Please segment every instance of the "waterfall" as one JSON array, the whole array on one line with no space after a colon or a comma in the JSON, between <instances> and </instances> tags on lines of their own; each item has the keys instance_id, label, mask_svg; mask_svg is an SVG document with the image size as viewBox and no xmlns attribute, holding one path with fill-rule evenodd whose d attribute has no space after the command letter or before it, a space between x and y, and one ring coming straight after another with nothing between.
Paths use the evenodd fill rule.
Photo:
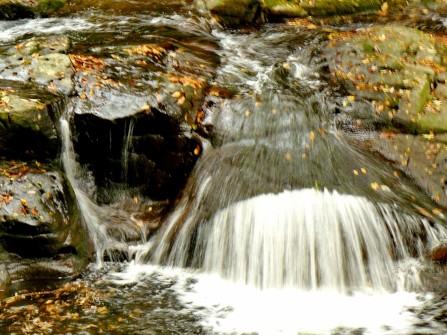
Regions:
<instances>
[{"instance_id":1,"label":"waterfall","mask_svg":"<svg viewBox=\"0 0 447 335\"><path fill-rule=\"evenodd\" d=\"M391 291L404 288L416 289L420 284L417 271L408 268L408 273L397 275L396 260L403 264L402 269L414 259L423 256L424 250L423 245L433 246L439 243L440 236L445 236L441 227L432 227L426 219L402 213L398 208L383 204L375 204L362 197L340 194L335 191L308 189L304 189L272 194L264 194L234 204L217 212L206 222L197 223L197 205L193 209L182 206L172 215L163 234L150 252L153 262L175 266L186 266L190 263L208 273L215 273L225 278L262 288L279 288L294 287L307 290L328 289L344 293L373 289ZM185 216L185 209L192 215L179 225L179 220ZM199 193L196 205L202 200Z\"/></svg>"},{"instance_id":2,"label":"waterfall","mask_svg":"<svg viewBox=\"0 0 447 335\"><path fill-rule=\"evenodd\" d=\"M70 124L65 118L61 118L60 123L60 128L62 140L62 161L67 177L74 190L80 211L86 224L93 242L96 256L96 264L101 265L103 261L103 256L108 246L111 242L107 235L105 228L100 222L97 214L98 212L98 206L94 204L87 193L83 190L79 184L81 170L76 160L76 158L71 137Z\"/></svg>"},{"instance_id":3,"label":"waterfall","mask_svg":"<svg viewBox=\"0 0 447 335\"><path fill-rule=\"evenodd\" d=\"M129 152L131 149L132 144L131 141L133 134L135 124L135 120L131 118L127 127L127 122L126 121L126 125L124 128L124 134L122 152L122 180L126 183L128 178L129 158Z\"/></svg>"}]
</instances>

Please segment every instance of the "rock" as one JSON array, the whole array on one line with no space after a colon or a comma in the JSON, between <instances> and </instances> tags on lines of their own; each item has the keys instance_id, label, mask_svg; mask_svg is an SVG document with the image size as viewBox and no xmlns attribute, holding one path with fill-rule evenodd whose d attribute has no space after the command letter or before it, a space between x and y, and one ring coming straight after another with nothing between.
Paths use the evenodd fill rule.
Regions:
<instances>
[{"instance_id":1,"label":"rock","mask_svg":"<svg viewBox=\"0 0 447 335\"><path fill-rule=\"evenodd\" d=\"M427 258L435 262L443 263L447 263L447 245L444 244L436 247L428 253Z\"/></svg>"},{"instance_id":2,"label":"rock","mask_svg":"<svg viewBox=\"0 0 447 335\"><path fill-rule=\"evenodd\" d=\"M386 158L394 162L398 168L406 173L437 203L443 207L447 207L447 180L445 176L445 172L447 168L447 135L425 135L389 134L375 139L371 143L372 149L378 152ZM437 214L437 210L434 211L433 215Z\"/></svg>"},{"instance_id":3,"label":"rock","mask_svg":"<svg viewBox=\"0 0 447 335\"><path fill-rule=\"evenodd\" d=\"M182 187L198 156L195 151L199 144L197 140L184 133L180 124L177 120L153 108L148 111L144 110L132 116L110 120L105 120L90 114L74 115L75 135L75 151L79 154L80 163L89 167L95 177L96 183L106 194L110 194L110 189L118 187L133 189L135 193L161 200L175 197Z\"/></svg>"},{"instance_id":4,"label":"rock","mask_svg":"<svg viewBox=\"0 0 447 335\"><path fill-rule=\"evenodd\" d=\"M23 162L3 162L0 166L0 187L1 191L0 200L0 246L7 254L5 262L13 280L28 280L53 276L71 275L80 271L88 262L90 255L90 244L87 230L83 222L72 190L62 174L49 166L44 166L39 163L31 164Z\"/></svg>"},{"instance_id":5,"label":"rock","mask_svg":"<svg viewBox=\"0 0 447 335\"><path fill-rule=\"evenodd\" d=\"M56 94L60 93L66 95L70 94L73 89L73 84L71 79L73 72L70 59L66 53L71 45L69 41L66 37L54 36L49 37L34 37L24 41L14 46L0 49L0 79L34 83Z\"/></svg>"},{"instance_id":6,"label":"rock","mask_svg":"<svg viewBox=\"0 0 447 335\"><path fill-rule=\"evenodd\" d=\"M355 32L349 32L335 33L329 36L330 40L327 57L333 79L345 86L352 96L343 103L346 108L353 100L362 99L369 101L372 107L368 117L377 120L377 123L388 126L393 125L407 132L414 132L425 133L432 131L439 133L447 132L447 113L444 82L438 78L446 71L443 60L443 55L438 46L440 42L433 36L414 29L395 25L381 27L376 27ZM365 119L365 115L356 115L355 110L351 117Z\"/></svg>"},{"instance_id":7,"label":"rock","mask_svg":"<svg viewBox=\"0 0 447 335\"><path fill-rule=\"evenodd\" d=\"M182 187L186 178L201 151L199 142L194 134L200 127L201 108L211 80L214 76L218 57L212 52L217 49L215 42L188 36L194 41L191 48L177 42L170 36L165 40L161 36L158 44L125 45L109 46L100 52L88 56L80 54L70 54L75 70L75 91L79 98L75 100L73 122L74 146L80 162L91 170L98 186L98 199L105 202L114 201L109 197L111 189L131 188L133 194L140 194L159 200L174 197Z\"/></svg>"},{"instance_id":8,"label":"rock","mask_svg":"<svg viewBox=\"0 0 447 335\"><path fill-rule=\"evenodd\" d=\"M72 80L73 72L70 59L66 54L70 44L68 38L56 36L46 37L36 37L23 41L17 45L0 48L0 101L0 158L7 159L32 160L51 160L56 158L60 151L60 140L56 130L64 97L73 91L73 84Z\"/></svg>"},{"instance_id":9,"label":"rock","mask_svg":"<svg viewBox=\"0 0 447 335\"><path fill-rule=\"evenodd\" d=\"M217 17L218 21L228 26L244 24L254 23L259 19L261 19L261 6L258 0L240 0L236 1L230 0L195 0L196 7L203 11L204 10L208 11L213 15Z\"/></svg>"},{"instance_id":10,"label":"rock","mask_svg":"<svg viewBox=\"0 0 447 335\"><path fill-rule=\"evenodd\" d=\"M5 264L0 264L0 298L1 298L3 294L2 294L7 288L10 284L11 283L11 279L9 273Z\"/></svg>"},{"instance_id":11,"label":"rock","mask_svg":"<svg viewBox=\"0 0 447 335\"><path fill-rule=\"evenodd\" d=\"M22 85L3 82L4 85L0 85L0 157L3 159L9 159L30 160L35 159L43 161L55 159L58 155L60 151L60 140L55 125L55 120L58 116L58 111L61 98L50 94L44 91L34 90Z\"/></svg>"},{"instance_id":12,"label":"rock","mask_svg":"<svg viewBox=\"0 0 447 335\"><path fill-rule=\"evenodd\" d=\"M262 7L267 14L268 18L275 18L280 17L278 18L299 17L305 17L309 14L304 10L299 1L277 0L265 0L261 1Z\"/></svg>"},{"instance_id":13,"label":"rock","mask_svg":"<svg viewBox=\"0 0 447 335\"><path fill-rule=\"evenodd\" d=\"M50 15L54 13L65 5L65 0L39 0L35 1L31 0L0 0L0 19L13 20L25 18L32 18L36 16L46 16Z\"/></svg>"}]
</instances>

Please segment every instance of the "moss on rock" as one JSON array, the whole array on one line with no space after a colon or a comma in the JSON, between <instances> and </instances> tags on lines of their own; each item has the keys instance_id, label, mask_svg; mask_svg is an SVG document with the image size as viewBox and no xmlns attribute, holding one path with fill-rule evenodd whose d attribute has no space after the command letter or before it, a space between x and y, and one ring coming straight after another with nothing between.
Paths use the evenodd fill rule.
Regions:
<instances>
[{"instance_id":1,"label":"moss on rock","mask_svg":"<svg viewBox=\"0 0 447 335\"><path fill-rule=\"evenodd\" d=\"M0 0L0 19L12 20L24 18L28 18L38 16L48 16L54 13L65 5L65 0L42 0L38 1L26 0Z\"/></svg>"},{"instance_id":2,"label":"moss on rock","mask_svg":"<svg viewBox=\"0 0 447 335\"><path fill-rule=\"evenodd\" d=\"M333 78L347 88L351 95L370 101L372 108L370 118L375 118L378 123L393 124L398 127L402 127L408 132L414 132L425 133L430 131L441 132L447 132L447 108L443 107L447 104L444 83L438 86L440 76L447 71L443 63L443 55L436 46L437 42L434 37L418 30L396 25L381 27L376 27L353 33L336 33L330 36L329 50L327 57L330 63L330 68Z\"/></svg>"}]
</instances>

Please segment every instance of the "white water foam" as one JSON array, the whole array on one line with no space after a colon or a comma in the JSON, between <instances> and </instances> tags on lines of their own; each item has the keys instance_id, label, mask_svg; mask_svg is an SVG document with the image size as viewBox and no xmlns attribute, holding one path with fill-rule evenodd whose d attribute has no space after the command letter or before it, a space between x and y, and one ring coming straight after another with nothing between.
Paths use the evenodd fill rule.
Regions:
<instances>
[{"instance_id":1,"label":"white water foam","mask_svg":"<svg viewBox=\"0 0 447 335\"><path fill-rule=\"evenodd\" d=\"M60 34L68 32L88 30L95 25L83 18L39 18L37 19L25 19L13 21L0 21L0 42L8 43L23 37L29 34L35 35L46 34Z\"/></svg>"},{"instance_id":2,"label":"white water foam","mask_svg":"<svg viewBox=\"0 0 447 335\"><path fill-rule=\"evenodd\" d=\"M402 288L413 289L420 286L416 259L424 254L424 246L434 247L445 234L445 229L431 226L425 219L409 215L390 205L372 203L365 198L311 189L303 189L275 194L265 194L239 202L219 211L207 222L197 224L195 217L197 210L190 211L185 222L179 222L187 208L181 206L174 212L157 241L152 240L148 252L153 255L152 260L158 264L165 264L182 267L188 265L188 258L192 255L191 263L209 273L215 273L224 278L262 288L297 288L305 290L327 289L341 292L377 290L390 291ZM201 201L202 190L196 199L197 209ZM400 273L396 259L400 261ZM172 240L172 244L165 242ZM197 237L194 243L193 236Z\"/></svg>"},{"instance_id":3,"label":"white water foam","mask_svg":"<svg viewBox=\"0 0 447 335\"><path fill-rule=\"evenodd\" d=\"M147 265L130 264L126 271L112 275L114 283L127 285L140 282L149 277L164 282L176 282L171 288L186 310L198 316L207 334L230 334L287 335L306 334L325 335L332 334L337 328L352 329L362 329L364 335L404 335L414 333L414 324L417 318L407 308L417 308L423 303L420 295L401 291L394 293L377 293L373 294L357 293L346 295L329 290L307 291L292 288L260 290L253 287L224 280L216 275L194 273L178 268L165 268Z\"/></svg>"}]
</instances>

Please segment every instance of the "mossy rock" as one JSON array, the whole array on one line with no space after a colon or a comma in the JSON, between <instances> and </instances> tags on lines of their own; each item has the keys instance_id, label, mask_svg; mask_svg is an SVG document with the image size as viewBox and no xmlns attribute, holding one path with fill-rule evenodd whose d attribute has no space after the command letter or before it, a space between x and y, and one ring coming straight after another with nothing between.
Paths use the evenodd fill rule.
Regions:
<instances>
[{"instance_id":1,"label":"mossy rock","mask_svg":"<svg viewBox=\"0 0 447 335\"><path fill-rule=\"evenodd\" d=\"M51 36L49 37L35 37L21 42L11 47L0 49L0 80L5 80L29 82L45 87L51 92L69 95L73 89L73 84L71 79L73 72L70 59L67 53L70 46L70 42L67 37L57 36Z\"/></svg>"},{"instance_id":2,"label":"mossy rock","mask_svg":"<svg viewBox=\"0 0 447 335\"><path fill-rule=\"evenodd\" d=\"M346 32L331 34L327 56L332 77L347 89L349 93L358 99L364 99L371 103L371 118L380 119L383 124L391 124L407 132L426 133L430 131L438 132L447 132L447 93L445 82L441 80L447 69L443 62L443 55L438 46L439 42L432 36L415 29L394 25L382 27L376 27L357 32Z\"/></svg>"},{"instance_id":3,"label":"mossy rock","mask_svg":"<svg viewBox=\"0 0 447 335\"><path fill-rule=\"evenodd\" d=\"M261 17L261 6L259 0L240 0L236 1L232 0L196 0L195 3L197 8L203 11L207 11L217 18L223 25L231 26L254 23Z\"/></svg>"},{"instance_id":4,"label":"mossy rock","mask_svg":"<svg viewBox=\"0 0 447 335\"><path fill-rule=\"evenodd\" d=\"M65 0L42 0L38 1L26 0L0 0L0 19L12 20L26 18L30 18L38 16L48 16L53 14L60 9L65 6Z\"/></svg>"},{"instance_id":5,"label":"mossy rock","mask_svg":"<svg viewBox=\"0 0 447 335\"><path fill-rule=\"evenodd\" d=\"M447 134L437 135L429 134L421 135L399 134L389 134L386 136L382 136L371 141L371 147L385 157L395 163L398 168L407 174L437 203L444 208L447 207L447 180L445 172L447 168ZM435 211L432 215L440 214Z\"/></svg>"},{"instance_id":6,"label":"mossy rock","mask_svg":"<svg viewBox=\"0 0 447 335\"><path fill-rule=\"evenodd\" d=\"M0 86L0 156L4 159L36 159L44 161L51 161L58 157L60 150L60 140L57 131L56 120L59 116L58 114L59 104L63 102L56 96L45 95L45 92L41 92L40 98L34 98L32 93L37 95L39 91L28 91L31 89L20 87L17 91L14 89L5 89Z\"/></svg>"},{"instance_id":7,"label":"mossy rock","mask_svg":"<svg viewBox=\"0 0 447 335\"><path fill-rule=\"evenodd\" d=\"M308 14L306 10L300 5L300 1L292 0L294 1L284 0L261 0L261 4L263 9L267 14L268 16L273 17L289 18L292 17L306 17Z\"/></svg>"}]
</instances>

